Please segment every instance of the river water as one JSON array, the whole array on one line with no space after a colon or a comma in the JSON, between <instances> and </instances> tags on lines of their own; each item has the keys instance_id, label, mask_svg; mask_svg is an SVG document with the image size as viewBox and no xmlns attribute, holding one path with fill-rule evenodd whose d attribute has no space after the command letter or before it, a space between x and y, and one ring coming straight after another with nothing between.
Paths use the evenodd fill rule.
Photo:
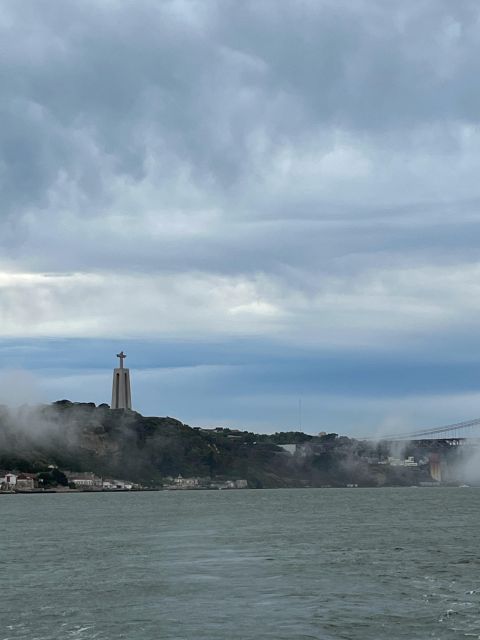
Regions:
<instances>
[{"instance_id":1,"label":"river water","mask_svg":"<svg viewBox=\"0 0 480 640\"><path fill-rule=\"evenodd\" d=\"M172 492L59 495L0 495L0 640L119 640L217 640L375 639L480 638L480 490L467 488L336 489Z\"/></svg>"}]
</instances>

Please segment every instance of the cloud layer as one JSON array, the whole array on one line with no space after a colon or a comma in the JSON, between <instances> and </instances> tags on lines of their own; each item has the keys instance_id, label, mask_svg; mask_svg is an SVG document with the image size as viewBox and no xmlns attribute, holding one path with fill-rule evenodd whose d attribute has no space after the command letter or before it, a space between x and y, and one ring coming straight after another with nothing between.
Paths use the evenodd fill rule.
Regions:
<instances>
[{"instance_id":1,"label":"cloud layer","mask_svg":"<svg viewBox=\"0 0 480 640\"><path fill-rule=\"evenodd\" d=\"M437 362L437 393L449 393L442 381L453 362L478 362L475 350L480 268L479 253L480 91L475 83L480 63L480 9L474 0L457 3L440 0L403 2L316 0L247 0L96 2L86 0L63 3L10 0L0 8L2 94L0 140L0 336L16 345L33 338L98 339L189 340L191 344L222 342L232 346L243 337L261 346L274 341L278 349L306 349L323 359L326 350L354 363L358 353L382 354L383 366L397 366L398 353ZM374 421L390 415L384 395L397 396L398 378L365 391L361 406L382 398ZM297 359L297 369L286 368L286 387L273 385L270 396L278 405L304 369ZM339 424L335 396L329 396L325 386L317 392L329 407L327 419ZM240 377L221 393L241 397L243 385ZM233 400L225 421L245 417ZM269 350L270 380L276 380L274 350ZM253 353L248 364L258 372L264 361ZM344 400L355 405L357 394L345 387ZM206 405L200 420L219 419ZM451 394L471 394L471 386L459 390L452 381ZM431 423L444 419L441 410L432 410ZM283 413L272 408L272 425ZM183 410L195 420L195 411L185 405Z\"/></svg>"}]
</instances>

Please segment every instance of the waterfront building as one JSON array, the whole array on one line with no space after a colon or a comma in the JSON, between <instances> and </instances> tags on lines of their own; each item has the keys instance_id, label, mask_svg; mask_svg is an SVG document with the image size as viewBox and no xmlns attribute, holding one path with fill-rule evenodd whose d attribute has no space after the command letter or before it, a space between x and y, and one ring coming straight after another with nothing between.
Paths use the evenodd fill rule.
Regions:
<instances>
[{"instance_id":1,"label":"waterfront building","mask_svg":"<svg viewBox=\"0 0 480 640\"><path fill-rule=\"evenodd\" d=\"M16 480L16 484L15 488L18 490L33 490L35 487L35 479L33 475L23 473L19 474Z\"/></svg>"},{"instance_id":2,"label":"waterfront building","mask_svg":"<svg viewBox=\"0 0 480 640\"><path fill-rule=\"evenodd\" d=\"M414 467L418 467L418 463L415 460L413 456L410 456L405 459L402 459L389 456L387 461L381 461L380 464L387 464L391 466Z\"/></svg>"},{"instance_id":3,"label":"waterfront building","mask_svg":"<svg viewBox=\"0 0 480 640\"><path fill-rule=\"evenodd\" d=\"M11 489L15 487L17 482L17 475L9 472L0 472L0 488Z\"/></svg>"},{"instance_id":4,"label":"waterfront building","mask_svg":"<svg viewBox=\"0 0 480 640\"><path fill-rule=\"evenodd\" d=\"M185 478L178 474L178 477L174 478L173 483L176 488L194 488L200 486L200 479L197 477L191 477Z\"/></svg>"},{"instance_id":5,"label":"waterfront building","mask_svg":"<svg viewBox=\"0 0 480 640\"><path fill-rule=\"evenodd\" d=\"M74 472L66 471L65 474L69 482L77 488L98 488L102 487L102 479L94 474L93 472Z\"/></svg>"},{"instance_id":6,"label":"waterfront building","mask_svg":"<svg viewBox=\"0 0 480 640\"><path fill-rule=\"evenodd\" d=\"M134 488L134 484L131 482L123 480L108 479L104 479L102 485L103 489L114 490L131 490Z\"/></svg>"}]
</instances>

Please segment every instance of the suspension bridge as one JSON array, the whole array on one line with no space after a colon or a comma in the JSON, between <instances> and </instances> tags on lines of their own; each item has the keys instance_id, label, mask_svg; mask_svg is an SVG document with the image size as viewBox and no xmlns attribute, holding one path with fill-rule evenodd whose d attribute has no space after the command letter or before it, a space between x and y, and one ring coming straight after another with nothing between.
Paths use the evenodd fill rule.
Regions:
<instances>
[{"instance_id":1,"label":"suspension bridge","mask_svg":"<svg viewBox=\"0 0 480 640\"><path fill-rule=\"evenodd\" d=\"M375 439L392 441L411 440L436 440L463 441L469 438L480 438L480 418L474 419L437 427L418 430L407 432L391 434L383 434Z\"/></svg>"}]
</instances>

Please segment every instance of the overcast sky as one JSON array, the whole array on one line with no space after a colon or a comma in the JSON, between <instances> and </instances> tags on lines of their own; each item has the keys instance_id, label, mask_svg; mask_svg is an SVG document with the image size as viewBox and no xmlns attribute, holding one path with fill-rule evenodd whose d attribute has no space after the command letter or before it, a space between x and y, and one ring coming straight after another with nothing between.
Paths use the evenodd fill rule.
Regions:
<instances>
[{"instance_id":1,"label":"overcast sky","mask_svg":"<svg viewBox=\"0 0 480 640\"><path fill-rule=\"evenodd\" d=\"M145 414L172 415L192 425L222 425L269 431L301 427L306 431L332 430L353 435L437 425L480 416L480 83L480 6L477 0L83 0L5 0L0 4L1 77L0 174L0 399L21 402L27 399L109 402L116 351L127 351L134 407Z\"/></svg>"}]
</instances>

